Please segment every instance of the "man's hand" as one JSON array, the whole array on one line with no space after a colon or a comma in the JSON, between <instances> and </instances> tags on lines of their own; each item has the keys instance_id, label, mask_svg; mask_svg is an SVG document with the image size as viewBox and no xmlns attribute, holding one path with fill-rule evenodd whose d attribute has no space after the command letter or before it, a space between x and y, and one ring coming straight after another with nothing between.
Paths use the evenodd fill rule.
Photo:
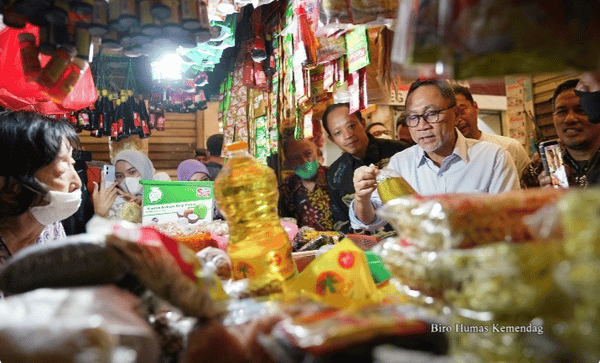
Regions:
<instances>
[{"instance_id":1,"label":"man's hand","mask_svg":"<svg viewBox=\"0 0 600 363\"><path fill-rule=\"evenodd\" d=\"M372 165L370 166L363 166L356 169L354 173L353 182L355 190L355 194L353 208L357 218L365 224L371 224L375 219L375 211L369 197L377 187L376 177L379 172L378 168Z\"/></svg>"},{"instance_id":2,"label":"man's hand","mask_svg":"<svg viewBox=\"0 0 600 363\"><path fill-rule=\"evenodd\" d=\"M538 176L538 180L540 187L551 186L551 178L545 170L543 170Z\"/></svg>"},{"instance_id":3,"label":"man's hand","mask_svg":"<svg viewBox=\"0 0 600 363\"><path fill-rule=\"evenodd\" d=\"M353 182L355 191L355 199L359 201L368 201L372 193L376 190L377 186L376 177L379 172L378 168L375 166L361 166L355 170L353 178Z\"/></svg>"},{"instance_id":4,"label":"man's hand","mask_svg":"<svg viewBox=\"0 0 600 363\"><path fill-rule=\"evenodd\" d=\"M105 185L104 174L100 172L100 184L93 182L94 186L94 190L92 193L92 198L94 209L95 214L104 217L108 217L108 213L112 206L119 190L117 187L118 183L114 182L107 188Z\"/></svg>"}]
</instances>

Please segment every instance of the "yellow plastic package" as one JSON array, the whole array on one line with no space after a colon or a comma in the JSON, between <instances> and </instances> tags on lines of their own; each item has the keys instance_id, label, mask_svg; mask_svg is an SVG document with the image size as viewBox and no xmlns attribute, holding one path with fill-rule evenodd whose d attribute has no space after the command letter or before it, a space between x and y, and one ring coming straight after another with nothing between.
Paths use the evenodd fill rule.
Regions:
<instances>
[{"instance_id":1,"label":"yellow plastic package","mask_svg":"<svg viewBox=\"0 0 600 363\"><path fill-rule=\"evenodd\" d=\"M296 293L311 296L330 305L341 308L347 308L353 306L361 306L369 303L380 302L384 299L384 295L378 289L372 277L367 260L363 251L350 240L345 238L332 249L314 260L296 277L286 285L286 294L292 294Z\"/></svg>"}]
</instances>

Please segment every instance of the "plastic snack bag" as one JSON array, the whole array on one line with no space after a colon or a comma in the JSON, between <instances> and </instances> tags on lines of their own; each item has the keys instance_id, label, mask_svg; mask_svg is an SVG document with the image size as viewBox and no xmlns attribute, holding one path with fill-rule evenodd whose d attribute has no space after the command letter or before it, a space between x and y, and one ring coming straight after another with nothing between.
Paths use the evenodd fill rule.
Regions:
<instances>
[{"instance_id":1,"label":"plastic snack bag","mask_svg":"<svg viewBox=\"0 0 600 363\"><path fill-rule=\"evenodd\" d=\"M291 293L308 294L333 306L340 307L358 306L381 301L382 297L375 284L370 271L368 262L363 251L359 248L349 239L344 239L332 249L314 260L294 279L287 285L285 291Z\"/></svg>"}]
</instances>

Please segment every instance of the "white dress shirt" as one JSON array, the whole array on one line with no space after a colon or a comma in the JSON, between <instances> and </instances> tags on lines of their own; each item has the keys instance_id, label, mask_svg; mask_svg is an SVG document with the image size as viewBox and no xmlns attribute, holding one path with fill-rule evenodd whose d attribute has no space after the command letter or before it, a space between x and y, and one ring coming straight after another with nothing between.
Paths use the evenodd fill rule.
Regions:
<instances>
[{"instance_id":1,"label":"white dress shirt","mask_svg":"<svg viewBox=\"0 0 600 363\"><path fill-rule=\"evenodd\" d=\"M429 195L455 193L471 193L475 192L496 193L520 189L519 180L515 165L511 156L505 148L493 143L466 138L457 130L457 139L453 153L445 158L439 167L428 157L420 146L415 145L392 156L387 167L395 170L421 195ZM350 203L349 214L352 228L374 231L387 223L377 215L373 223L366 225L357 218L353 206L354 200ZM371 202L376 210L382 203L378 194L374 192L371 196Z\"/></svg>"},{"instance_id":2,"label":"white dress shirt","mask_svg":"<svg viewBox=\"0 0 600 363\"><path fill-rule=\"evenodd\" d=\"M502 146L506 148L513 159L519 176L523 170L529 165L531 161L525 149L519 141L513 138L497 135L482 132L482 133L479 139L481 141L485 141L497 144Z\"/></svg>"}]
</instances>

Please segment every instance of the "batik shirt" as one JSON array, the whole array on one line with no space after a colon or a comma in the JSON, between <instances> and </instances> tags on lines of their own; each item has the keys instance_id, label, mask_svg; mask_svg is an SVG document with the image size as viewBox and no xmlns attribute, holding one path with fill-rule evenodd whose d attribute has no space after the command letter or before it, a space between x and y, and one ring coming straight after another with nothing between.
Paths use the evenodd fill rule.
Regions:
<instances>
[{"instance_id":1,"label":"batik shirt","mask_svg":"<svg viewBox=\"0 0 600 363\"><path fill-rule=\"evenodd\" d=\"M366 153L364 158L359 160L346 153L342 154L330 167L327 173L334 225L334 229L346 233L365 233L365 231L351 229L349 218L349 206L354 197L353 175L355 170L361 166L368 166L372 164L382 169L386 166L392 156L410 146L404 142L386 139L377 139L368 134L369 142ZM384 238L394 234L391 227L387 226L379 231L372 233L379 237Z\"/></svg>"},{"instance_id":2,"label":"batik shirt","mask_svg":"<svg viewBox=\"0 0 600 363\"><path fill-rule=\"evenodd\" d=\"M570 186L588 187L586 185L600 185L600 149L595 152L589 160L585 161L576 161L563 146L561 150L563 156L563 160L567 173L568 181ZM539 182L538 177L544 169L541 158L537 157L524 169L521 178L521 188L539 187Z\"/></svg>"},{"instance_id":3,"label":"batik shirt","mask_svg":"<svg viewBox=\"0 0 600 363\"><path fill-rule=\"evenodd\" d=\"M315 188L311 191L304 186L300 177L296 174L292 174L284 180L280 186L280 214L285 217L295 217L299 227L306 226L322 231L329 231L333 230L333 223L326 175L328 167L320 166L315 180Z\"/></svg>"}]
</instances>

